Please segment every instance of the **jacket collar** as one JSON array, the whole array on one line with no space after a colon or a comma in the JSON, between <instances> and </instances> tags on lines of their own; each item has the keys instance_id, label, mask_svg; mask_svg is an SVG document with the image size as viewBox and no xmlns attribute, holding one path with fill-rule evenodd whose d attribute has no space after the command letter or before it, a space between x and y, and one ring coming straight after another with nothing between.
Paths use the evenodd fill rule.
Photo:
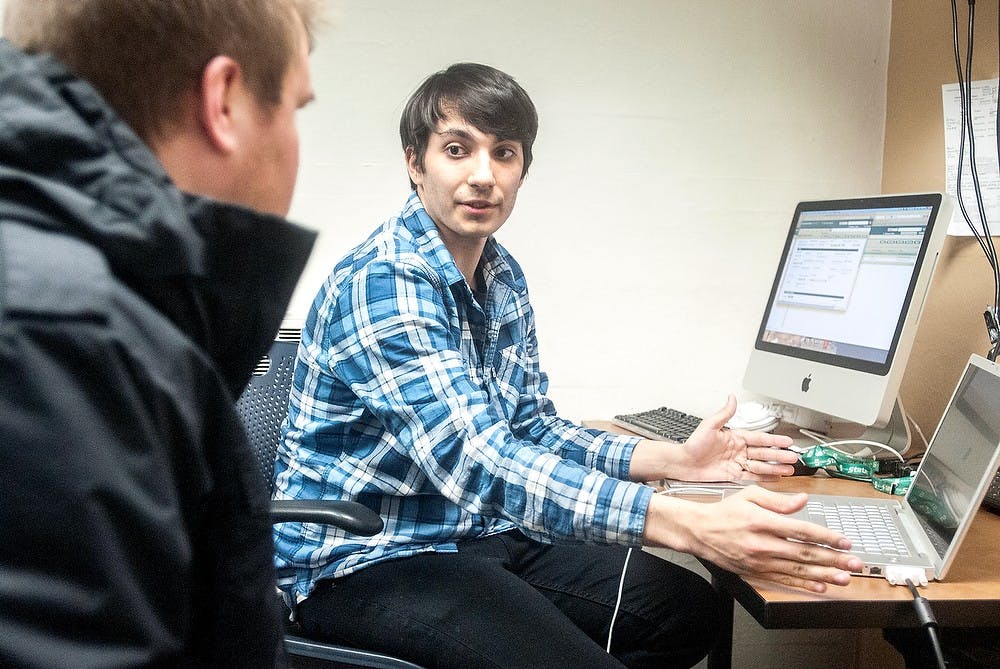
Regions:
<instances>
[{"instance_id":1,"label":"jacket collar","mask_svg":"<svg viewBox=\"0 0 1000 669\"><path fill-rule=\"evenodd\" d=\"M86 241L106 258L115 276L164 314L212 357L235 395L243 388L257 359L267 350L317 235L276 217L182 193L175 187L154 154L88 83L70 74L50 56L27 55L0 38L0 86L5 101L0 114L0 217Z\"/></svg>"}]
</instances>

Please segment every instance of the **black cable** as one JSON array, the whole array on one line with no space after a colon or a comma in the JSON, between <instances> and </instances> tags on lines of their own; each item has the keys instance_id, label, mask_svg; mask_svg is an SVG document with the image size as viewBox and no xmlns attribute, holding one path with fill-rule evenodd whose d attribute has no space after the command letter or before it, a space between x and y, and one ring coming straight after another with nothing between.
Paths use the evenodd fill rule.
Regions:
<instances>
[{"instance_id":1,"label":"black cable","mask_svg":"<svg viewBox=\"0 0 1000 669\"><path fill-rule=\"evenodd\" d=\"M967 36L966 76L965 80L967 104L966 113L968 126L970 167L978 211L983 230L983 237L988 249L987 255L994 273L994 315L1000 302L1000 276L998 272L997 256L985 211L976 158L975 135L972 113L972 70L974 35L975 9L975 0L969 0L969 18Z\"/></svg>"},{"instance_id":2,"label":"black cable","mask_svg":"<svg viewBox=\"0 0 1000 669\"><path fill-rule=\"evenodd\" d=\"M981 188L978 173L978 164L975 158L975 135L972 112L972 71L974 36L975 8L974 0L969 0L969 14L967 34L966 76L965 80L967 105L966 110L968 124L970 167L975 193L977 198L976 202L980 220L983 225L986 239L991 248L991 257L996 260L996 253L992 246L990 239L988 224L981 195Z\"/></svg>"},{"instance_id":3,"label":"black cable","mask_svg":"<svg viewBox=\"0 0 1000 669\"><path fill-rule=\"evenodd\" d=\"M1000 309L1000 269L983 198L976 157L975 134L972 111L972 70L975 16L975 0L969 0L969 17L967 35L967 51L964 96L966 101L963 119L968 128L970 167L979 218L982 226L983 234L980 244L986 254L993 273L994 285L992 307L983 314L991 345L986 354L988 360L995 361L1000 351L1000 327L997 320ZM1000 105L1000 94L998 94L998 105ZM1000 11L997 18L1000 20Z\"/></svg>"},{"instance_id":4,"label":"black cable","mask_svg":"<svg viewBox=\"0 0 1000 669\"><path fill-rule=\"evenodd\" d=\"M1000 281L995 273L995 279L996 286L994 311L991 317L987 316L987 326L991 339L996 333L996 338L992 347L987 354L987 358L992 361L996 360L1000 351L1000 325L998 321L1000 309ZM994 129L997 153L998 171L1000 171L1000 78L998 78L995 112L994 117ZM998 35L1000 35L1000 7L998 7L997 20ZM1000 41L998 41L998 60L1000 60ZM997 257L994 253L994 262Z\"/></svg>"},{"instance_id":5,"label":"black cable","mask_svg":"<svg viewBox=\"0 0 1000 669\"><path fill-rule=\"evenodd\" d=\"M993 313L995 317L1000 304L1000 266L997 261L997 254L994 245L984 204L976 157L975 134L972 115L972 71L975 15L975 0L969 0L969 16L967 38L966 76L965 80L967 105L966 110L968 124L970 168L978 211L983 230L983 238L988 248L987 256L994 274Z\"/></svg>"},{"instance_id":6,"label":"black cable","mask_svg":"<svg viewBox=\"0 0 1000 669\"><path fill-rule=\"evenodd\" d=\"M954 54L960 102L960 136L957 165L956 190L959 206L963 217L983 251L992 270L994 283L992 305L984 314L991 345L987 355L988 359L995 360L1000 352L1000 335L996 322L1000 308L1000 266L986 215L975 157L975 135L972 116L972 69L975 13L975 0L969 0L969 16L967 38L966 72L963 77L959 43L957 5L956 0L951 1ZM969 143L970 169L979 217L982 227L982 234L974 223L966 208L962 192L963 163L964 159L966 135ZM998 93L998 114L996 118L997 128L998 158L1000 158L1000 93ZM1000 14L998 14L998 26L1000 26Z\"/></svg>"},{"instance_id":7,"label":"black cable","mask_svg":"<svg viewBox=\"0 0 1000 669\"><path fill-rule=\"evenodd\" d=\"M916 587L911 579L907 578L905 582L913 597L914 607L918 620L922 626L927 630L939 669L946 669L946 664L943 656L943 652L936 632L937 622L927 599L920 595Z\"/></svg>"},{"instance_id":8,"label":"black cable","mask_svg":"<svg viewBox=\"0 0 1000 669\"><path fill-rule=\"evenodd\" d=\"M954 55L960 102L960 137L957 161L956 193L960 210L966 223L989 260L990 256L989 250L977 228L973 223L965 206L962 188L963 165L965 149L965 140L968 132L967 121L967 110L968 106L960 53L958 27L957 4L956 0L951 0L953 37Z\"/></svg>"}]
</instances>

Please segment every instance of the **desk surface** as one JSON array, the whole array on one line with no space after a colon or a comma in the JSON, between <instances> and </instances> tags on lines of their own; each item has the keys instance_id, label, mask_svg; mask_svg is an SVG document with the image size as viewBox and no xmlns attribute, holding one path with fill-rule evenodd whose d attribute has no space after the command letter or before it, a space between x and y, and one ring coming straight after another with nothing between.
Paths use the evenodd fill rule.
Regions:
<instances>
[{"instance_id":1,"label":"desk surface","mask_svg":"<svg viewBox=\"0 0 1000 669\"><path fill-rule=\"evenodd\" d=\"M752 579L744 579L703 561L717 585L726 591L765 628L874 628L919 626L912 605L912 596L907 587L891 585L881 578L855 576L847 587L830 586L824 594L820 595ZM929 600L940 626L972 626L995 625L1000 618L1000 516L980 509L945 580L920 588L921 594ZM763 486L781 491L885 497L868 483L818 477L789 477ZM626 431L605 421L593 421L587 425L618 432Z\"/></svg>"},{"instance_id":2,"label":"desk surface","mask_svg":"<svg viewBox=\"0 0 1000 669\"><path fill-rule=\"evenodd\" d=\"M830 586L825 594L819 595L751 579L744 579L706 563L716 582L727 589L738 602L765 628L870 628L919 626L912 607L912 596L907 587L891 585L881 578L855 576L847 587ZM944 582L932 582L919 590L930 601L939 625L958 626L995 625L1000 617L1000 516L980 510ZM763 486L782 491L884 497L867 483L817 477L791 477Z\"/></svg>"}]
</instances>

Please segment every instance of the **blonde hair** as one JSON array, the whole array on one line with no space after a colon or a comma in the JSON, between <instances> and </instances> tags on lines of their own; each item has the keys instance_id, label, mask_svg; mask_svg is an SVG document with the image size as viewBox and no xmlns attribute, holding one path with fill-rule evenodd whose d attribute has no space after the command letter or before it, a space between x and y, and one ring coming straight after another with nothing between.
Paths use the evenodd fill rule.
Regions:
<instances>
[{"instance_id":1,"label":"blonde hair","mask_svg":"<svg viewBox=\"0 0 1000 669\"><path fill-rule=\"evenodd\" d=\"M163 134L180 114L184 94L197 89L204 68L214 56L227 55L239 63L248 86L260 103L270 107L279 103L284 75L298 47L297 23L300 19L312 41L322 10L322 0L72 0L8 0L4 24L5 37L28 53L51 53L72 72L92 84L118 114L147 142Z\"/></svg>"}]
</instances>

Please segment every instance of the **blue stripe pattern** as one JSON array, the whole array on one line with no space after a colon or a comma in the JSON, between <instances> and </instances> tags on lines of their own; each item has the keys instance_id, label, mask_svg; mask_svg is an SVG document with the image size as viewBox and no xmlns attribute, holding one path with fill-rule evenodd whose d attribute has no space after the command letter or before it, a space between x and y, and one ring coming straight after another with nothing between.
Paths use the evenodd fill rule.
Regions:
<instances>
[{"instance_id":1,"label":"blue stripe pattern","mask_svg":"<svg viewBox=\"0 0 1000 669\"><path fill-rule=\"evenodd\" d=\"M389 220L336 265L312 304L302 335L286 421L275 467L275 499L351 499L371 507L386 520L384 531L365 539L322 524L285 523L274 528L279 585L295 600L305 597L318 579L346 575L369 564L426 551L456 551L455 542L517 528L540 541L579 541L639 545L652 489L628 481L628 462L638 440L578 426L557 417L546 392L547 376L539 369L534 320L521 268L493 238L487 242L481 265L486 291L484 307L477 302L415 193L398 216Z\"/></svg>"}]
</instances>

